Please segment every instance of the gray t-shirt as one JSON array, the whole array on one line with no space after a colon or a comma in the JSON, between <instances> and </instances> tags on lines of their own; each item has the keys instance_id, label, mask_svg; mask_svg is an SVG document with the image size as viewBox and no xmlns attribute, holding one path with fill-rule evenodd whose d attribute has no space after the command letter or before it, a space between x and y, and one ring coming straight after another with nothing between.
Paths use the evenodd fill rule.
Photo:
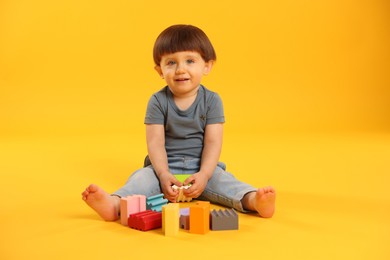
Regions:
<instances>
[{"instance_id":1,"label":"gray t-shirt","mask_svg":"<svg viewBox=\"0 0 390 260\"><path fill-rule=\"evenodd\" d=\"M224 114L222 101L218 94L207 89L202 84L199 88L197 96L193 104L186 110L180 110L176 105L169 87L165 87L151 97L148 104L144 124L160 124L165 125L165 145L168 157L180 157L201 158L201 154L203 149L203 144L205 128L207 124L224 123Z\"/></svg>"}]
</instances>

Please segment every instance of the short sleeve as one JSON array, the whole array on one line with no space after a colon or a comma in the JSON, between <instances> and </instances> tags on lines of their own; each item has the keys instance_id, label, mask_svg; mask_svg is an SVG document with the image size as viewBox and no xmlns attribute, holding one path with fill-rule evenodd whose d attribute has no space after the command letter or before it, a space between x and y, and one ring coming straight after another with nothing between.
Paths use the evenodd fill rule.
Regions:
<instances>
[{"instance_id":1,"label":"short sleeve","mask_svg":"<svg viewBox=\"0 0 390 260\"><path fill-rule=\"evenodd\" d=\"M207 117L206 124L210 124L223 123L225 122L224 112L222 100L218 94L213 92L212 92L210 96L207 100Z\"/></svg>"},{"instance_id":2,"label":"short sleeve","mask_svg":"<svg viewBox=\"0 0 390 260\"><path fill-rule=\"evenodd\" d=\"M164 109L163 107L156 96L157 95L153 95L149 100L147 107L146 114L144 122L146 124L164 124L165 119L164 118Z\"/></svg>"}]
</instances>

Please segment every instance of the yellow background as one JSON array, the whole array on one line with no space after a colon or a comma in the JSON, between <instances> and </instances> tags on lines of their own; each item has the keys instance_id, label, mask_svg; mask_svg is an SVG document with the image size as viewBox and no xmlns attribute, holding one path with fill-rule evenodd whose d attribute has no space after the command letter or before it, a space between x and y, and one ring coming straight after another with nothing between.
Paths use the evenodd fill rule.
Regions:
<instances>
[{"instance_id":1,"label":"yellow background","mask_svg":"<svg viewBox=\"0 0 390 260\"><path fill-rule=\"evenodd\" d=\"M103 1L71 0L43 1L1 0L0 5L0 174L1 180L0 259L57 259L155 257L182 256L191 259L205 257L270 257L284 259L390 259L388 244L390 229L390 176L390 4L384 0L362 1L343 0L215 1ZM165 85L153 69L152 49L155 38L165 27L178 23L193 24L203 29L214 44L218 58L212 73L204 79L204 85L222 95L226 112L225 138L222 159L237 177L256 186L274 185L278 192L278 211L270 221L240 213L240 230L196 236L183 232L176 238L164 238L159 231L144 233L124 228L117 223L104 223L80 200L80 192L91 182L98 183L110 192L121 186L130 173L140 167L146 152L143 120L147 101L152 93Z\"/></svg>"}]
</instances>

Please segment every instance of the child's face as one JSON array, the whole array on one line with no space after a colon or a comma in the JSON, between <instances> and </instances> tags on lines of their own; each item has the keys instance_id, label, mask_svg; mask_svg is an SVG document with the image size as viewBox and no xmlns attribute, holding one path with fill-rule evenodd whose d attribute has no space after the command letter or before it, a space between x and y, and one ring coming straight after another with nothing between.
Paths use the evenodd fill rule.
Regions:
<instances>
[{"instance_id":1,"label":"child's face","mask_svg":"<svg viewBox=\"0 0 390 260\"><path fill-rule=\"evenodd\" d=\"M192 95L197 93L198 88L201 82L202 77L210 72L212 67L213 61L205 62L201 56L198 52L188 51L182 51L169 54L163 55L161 60L160 65L155 67L160 76L164 78L170 89L175 96L180 97L184 97Z\"/></svg>"}]
</instances>

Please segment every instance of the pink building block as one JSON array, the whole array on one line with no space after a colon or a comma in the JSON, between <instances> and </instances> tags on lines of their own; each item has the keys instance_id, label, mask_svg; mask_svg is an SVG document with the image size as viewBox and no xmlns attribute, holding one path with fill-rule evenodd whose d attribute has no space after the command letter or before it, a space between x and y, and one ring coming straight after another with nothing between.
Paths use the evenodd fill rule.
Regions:
<instances>
[{"instance_id":1,"label":"pink building block","mask_svg":"<svg viewBox=\"0 0 390 260\"><path fill-rule=\"evenodd\" d=\"M127 226L128 224L128 219L130 214L141 212L146 210L146 197L143 195L131 195L133 196L122 197L120 203L121 220L121 224Z\"/></svg>"}]
</instances>

